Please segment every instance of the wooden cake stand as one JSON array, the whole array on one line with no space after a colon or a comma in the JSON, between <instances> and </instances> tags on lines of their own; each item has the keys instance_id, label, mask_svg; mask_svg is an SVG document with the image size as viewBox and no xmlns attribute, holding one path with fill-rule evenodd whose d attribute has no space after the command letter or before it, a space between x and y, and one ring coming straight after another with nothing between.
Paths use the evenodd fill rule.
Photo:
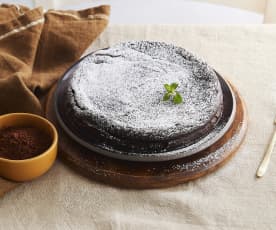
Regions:
<instances>
[{"instance_id":1,"label":"wooden cake stand","mask_svg":"<svg viewBox=\"0 0 276 230\"><path fill-rule=\"evenodd\" d=\"M59 157L72 168L84 175L94 180L116 186L122 187L139 189L167 187L190 181L205 175L215 170L225 164L237 151L245 136L247 127L247 118L245 106L238 92L232 87L236 98L237 106L237 110L235 119L229 130L225 134L222 138L210 147L192 156L170 161L156 162L134 162L115 159L104 156L90 151L80 145L71 139L60 127L55 116L53 102L55 86L49 94L46 106L46 117L55 124L59 133Z\"/></svg>"}]
</instances>

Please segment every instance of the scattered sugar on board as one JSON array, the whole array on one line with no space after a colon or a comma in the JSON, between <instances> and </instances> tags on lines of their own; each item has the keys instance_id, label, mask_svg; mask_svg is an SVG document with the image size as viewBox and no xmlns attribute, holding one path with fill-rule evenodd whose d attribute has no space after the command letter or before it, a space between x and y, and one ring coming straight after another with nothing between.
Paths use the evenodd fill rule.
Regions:
<instances>
[{"instance_id":1,"label":"scattered sugar on board","mask_svg":"<svg viewBox=\"0 0 276 230\"><path fill-rule=\"evenodd\" d=\"M222 156L228 152L231 149L238 143L239 143L240 138L242 138L243 134L243 130L241 130L233 135L231 139L228 140L225 144L215 151L201 158L197 159L197 160L182 164L177 164L172 166L171 169L168 169L168 172L172 170L173 171L180 171L178 172L185 171L195 171L200 168L209 167L212 163L217 161L222 158ZM238 130L241 129L245 129L245 127L242 122L239 125Z\"/></svg>"}]
</instances>

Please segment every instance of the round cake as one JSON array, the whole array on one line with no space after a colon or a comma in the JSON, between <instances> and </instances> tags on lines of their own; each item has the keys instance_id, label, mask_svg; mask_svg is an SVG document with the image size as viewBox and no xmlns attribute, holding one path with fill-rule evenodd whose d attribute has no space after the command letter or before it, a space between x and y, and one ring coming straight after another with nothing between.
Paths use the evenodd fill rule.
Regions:
<instances>
[{"instance_id":1,"label":"round cake","mask_svg":"<svg viewBox=\"0 0 276 230\"><path fill-rule=\"evenodd\" d=\"M109 48L100 50L90 54L80 61L71 75L69 83L65 91L65 99L63 111L66 115L64 121L67 127L86 141L95 145L99 145L107 150L111 150L140 153L152 153L169 151L181 148L196 142L208 134L215 126L221 116L223 99L221 87L216 74L206 63L184 49L176 46L160 42L138 41L122 43ZM163 97L166 92L164 84L178 83L177 91L183 99L182 103L176 104L171 100L164 101Z\"/></svg>"}]
</instances>

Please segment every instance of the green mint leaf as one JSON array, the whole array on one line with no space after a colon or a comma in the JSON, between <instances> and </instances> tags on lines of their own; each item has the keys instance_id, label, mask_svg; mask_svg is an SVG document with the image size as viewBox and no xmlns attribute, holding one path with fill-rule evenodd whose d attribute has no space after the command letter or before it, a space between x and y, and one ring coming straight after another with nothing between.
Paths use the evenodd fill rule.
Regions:
<instances>
[{"instance_id":1,"label":"green mint leaf","mask_svg":"<svg viewBox=\"0 0 276 230\"><path fill-rule=\"evenodd\" d=\"M172 100L174 104L178 104L182 103L183 100L181 95L176 90L179 85L178 83L174 82L170 84L164 84L164 88L166 89L166 92L163 97L163 101L165 101Z\"/></svg>"},{"instance_id":2,"label":"green mint leaf","mask_svg":"<svg viewBox=\"0 0 276 230\"><path fill-rule=\"evenodd\" d=\"M171 86L168 84L164 84L164 86L167 91L168 92L172 92Z\"/></svg>"},{"instance_id":3,"label":"green mint leaf","mask_svg":"<svg viewBox=\"0 0 276 230\"><path fill-rule=\"evenodd\" d=\"M183 100L181 96L177 91L175 95L173 98L173 100L174 104L178 104L182 103Z\"/></svg>"},{"instance_id":4,"label":"green mint leaf","mask_svg":"<svg viewBox=\"0 0 276 230\"><path fill-rule=\"evenodd\" d=\"M169 94L171 93L166 93L163 98L163 101L168 101L169 100L171 95Z\"/></svg>"},{"instance_id":5,"label":"green mint leaf","mask_svg":"<svg viewBox=\"0 0 276 230\"><path fill-rule=\"evenodd\" d=\"M175 83L175 82L171 84L170 87L173 92L178 86L178 83Z\"/></svg>"}]
</instances>

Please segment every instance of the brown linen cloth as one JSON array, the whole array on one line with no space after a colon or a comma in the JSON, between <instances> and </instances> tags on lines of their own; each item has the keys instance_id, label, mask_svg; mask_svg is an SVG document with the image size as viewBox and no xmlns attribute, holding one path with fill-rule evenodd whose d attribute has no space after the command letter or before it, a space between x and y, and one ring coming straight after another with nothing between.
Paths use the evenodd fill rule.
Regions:
<instances>
[{"instance_id":1,"label":"brown linen cloth","mask_svg":"<svg viewBox=\"0 0 276 230\"><path fill-rule=\"evenodd\" d=\"M43 114L42 107L39 100L47 93L47 91L67 69L71 65L82 55L85 50L105 28L108 22L109 10L109 6L102 6L79 11L58 11L50 10L44 14L41 7L29 11L28 7L2 4L0 7L0 115L12 112L27 112L39 114ZM0 178L0 197L6 192L18 185Z\"/></svg>"},{"instance_id":2,"label":"brown linen cloth","mask_svg":"<svg viewBox=\"0 0 276 230\"><path fill-rule=\"evenodd\" d=\"M27 112L39 114L43 113L41 104L39 100L66 70L71 65L80 57L85 50L105 28L108 22L109 10L109 6L101 6L80 11L61 11L49 10L44 14L42 8L36 8L30 11L27 7L4 4L0 6L0 115L12 112Z\"/></svg>"}]
</instances>

